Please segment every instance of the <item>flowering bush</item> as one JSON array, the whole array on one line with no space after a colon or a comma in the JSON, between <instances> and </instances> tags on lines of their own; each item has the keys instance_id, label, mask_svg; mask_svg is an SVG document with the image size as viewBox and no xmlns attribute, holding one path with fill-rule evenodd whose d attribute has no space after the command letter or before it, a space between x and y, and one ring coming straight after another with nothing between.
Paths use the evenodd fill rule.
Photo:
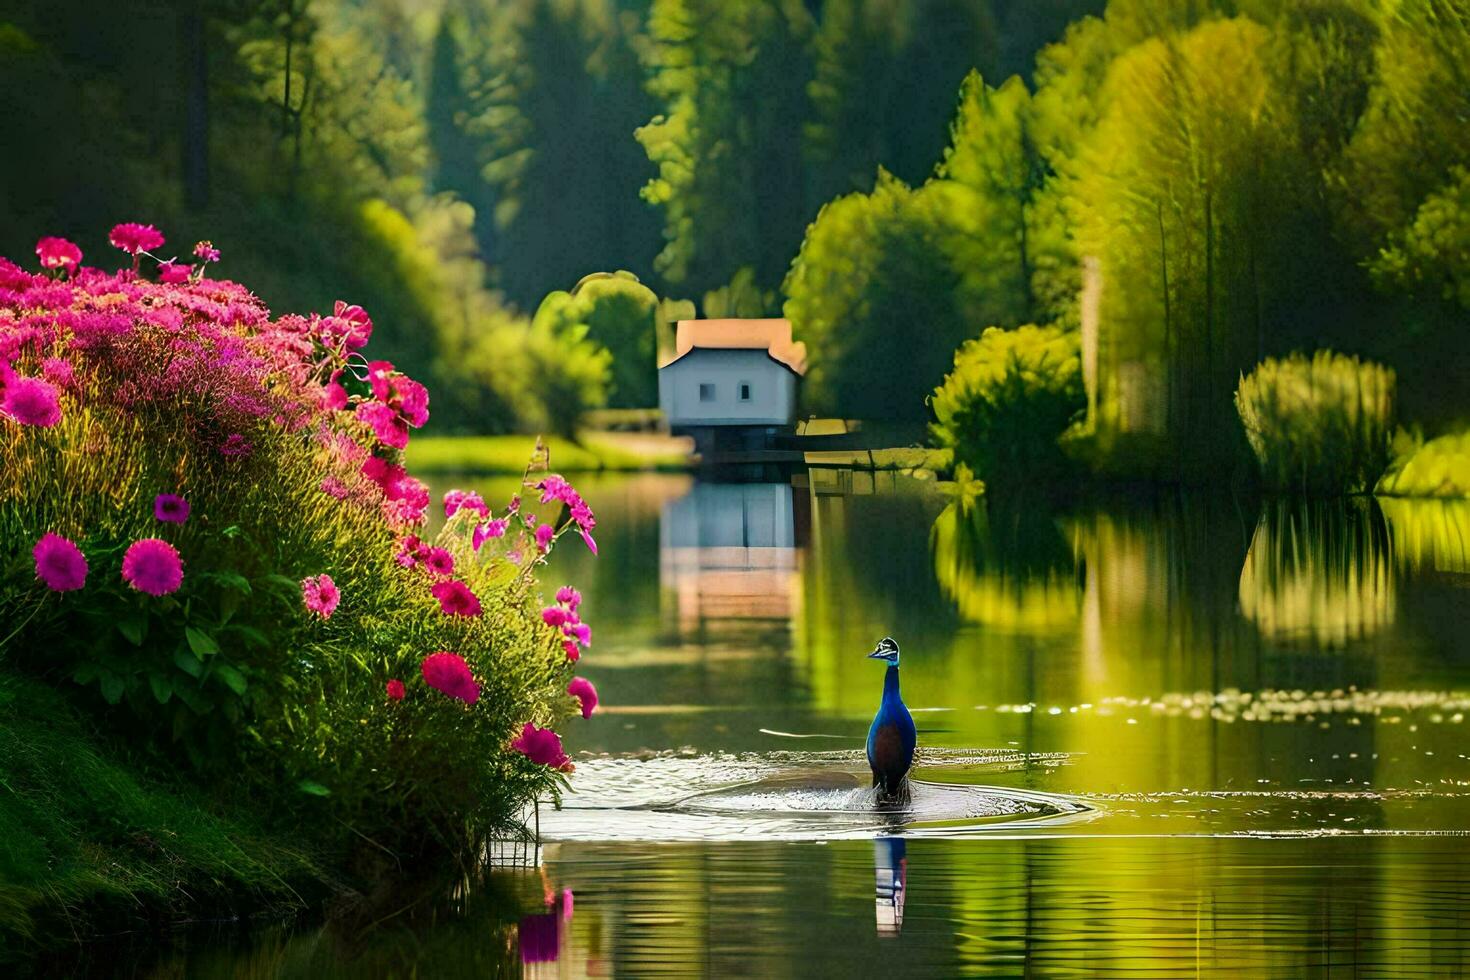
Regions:
<instances>
[{"instance_id":1,"label":"flowering bush","mask_svg":"<svg viewBox=\"0 0 1470 980\"><path fill-rule=\"evenodd\" d=\"M0 612L0 648L8 667L33 673L89 699L109 723L206 773L235 774L244 761L266 786L291 786L297 806L328 807L345 827L385 845L470 847L532 794L555 788L561 769L513 744L528 724L550 725L588 703L587 688L567 683L590 632L572 610L572 629L544 620L536 578L560 535L574 531L594 550L592 511L538 451L525 480L540 504L509 503L498 518L478 495L460 492L444 500L448 523L432 543L417 537L430 504L427 488L403 468L402 449L429 417L429 393L386 361L365 358L373 323L363 308L338 301L330 314L272 316L245 287L203 275L221 255L210 242L193 247L195 263L156 259L165 237L150 225L114 227L109 240L128 257L116 273L83 266L81 251L64 239L44 238L36 245L41 274L0 258Z\"/></svg>"}]
</instances>

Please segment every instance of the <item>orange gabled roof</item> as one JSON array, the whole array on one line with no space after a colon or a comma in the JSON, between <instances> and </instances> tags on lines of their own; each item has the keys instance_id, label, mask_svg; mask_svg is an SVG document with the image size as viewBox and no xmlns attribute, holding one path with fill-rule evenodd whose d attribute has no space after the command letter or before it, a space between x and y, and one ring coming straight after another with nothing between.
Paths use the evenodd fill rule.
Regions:
<instances>
[{"instance_id":1,"label":"orange gabled roof","mask_svg":"<svg viewBox=\"0 0 1470 980\"><path fill-rule=\"evenodd\" d=\"M790 322L783 318L751 319L732 319L681 320L677 322L675 355L659 366L664 367L677 361L694 349L743 349L760 350L799 375L805 375L806 349L804 342L793 341Z\"/></svg>"}]
</instances>

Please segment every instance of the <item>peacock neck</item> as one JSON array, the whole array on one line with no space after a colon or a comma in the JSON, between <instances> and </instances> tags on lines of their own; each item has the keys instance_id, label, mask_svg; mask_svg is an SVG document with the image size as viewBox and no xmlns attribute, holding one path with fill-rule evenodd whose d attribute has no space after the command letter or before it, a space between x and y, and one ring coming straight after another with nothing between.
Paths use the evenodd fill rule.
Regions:
<instances>
[{"instance_id":1,"label":"peacock neck","mask_svg":"<svg viewBox=\"0 0 1470 980\"><path fill-rule=\"evenodd\" d=\"M899 672L899 665L893 664L888 666L885 675L883 698L884 702L901 703Z\"/></svg>"}]
</instances>

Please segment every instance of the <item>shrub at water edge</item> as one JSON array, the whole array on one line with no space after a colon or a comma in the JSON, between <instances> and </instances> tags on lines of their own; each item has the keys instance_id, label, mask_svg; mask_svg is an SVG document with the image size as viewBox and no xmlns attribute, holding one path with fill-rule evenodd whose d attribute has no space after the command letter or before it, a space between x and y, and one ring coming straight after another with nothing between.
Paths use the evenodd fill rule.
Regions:
<instances>
[{"instance_id":1,"label":"shrub at water edge","mask_svg":"<svg viewBox=\"0 0 1470 980\"><path fill-rule=\"evenodd\" d=\"M1268 358L1242 379L1234 397L1237 410L1267 489L1307 494L1329 494L1370 491L1386 466L1394 414L1395 375L1391 368L1328 351L1319 351L1310 357L1297 352L1283 359Z\"/></svg>"},{"instance_id":2,"label":"shrub at water edge","mask_svg":"<svg viewBox=\"0 0 1470 980\"><path fill-rule=\"evenodd\" d=\"M965 343L954 355L954 368L930 399L936 420L930 430L937 445L953 449L955 461L969 463L990 488L1054 482L1066 476L1068 463L1056 441L1085 407L1077 333L1059 327L1026 325L1011 331L990 327L979 338Z\"/></svg>"},{"instance_id":3,"label":"shrub at water edge","mask_svg":"<svg viewBox=\"0 0 1470 980\"><path fill-rule=\"evenodd\" d=\"M330 315L272 317L247 289L203 274L220 253L200 242L190 263L154 259L164 237L149 225L119 225L110 238L131 260L115 274L83 266L78 249L61 239L41 239L39 275L0 258L0 586L0 667L50 682L116 735L187 771L201 784L249 785L299 811L315 836L371 841L375 849L467 855L531 796L554 790L570 765L551 726L576 707L567 684L590 635L569 589L544 610L536 578L561 535L577 533L595 550L592 510L538 455L527 472L528 500L513 499L497 516L476 495L454 492L444 502L448 521L436 541L419 540L429 494L401 465L409 434L428 419L428 392L385 361L367 360L372 321L362 308L338 302Z\"/></svg>"}]
</instances>

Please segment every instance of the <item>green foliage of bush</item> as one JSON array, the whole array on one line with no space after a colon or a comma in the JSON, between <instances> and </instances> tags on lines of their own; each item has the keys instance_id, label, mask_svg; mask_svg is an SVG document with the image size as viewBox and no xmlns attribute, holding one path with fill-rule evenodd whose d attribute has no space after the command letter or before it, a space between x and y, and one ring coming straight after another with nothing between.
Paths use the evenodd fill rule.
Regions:
<instances>
[{"instance_id":1,"label":"green foliage of bush","mask_svg":"<svg viewBox=\"0 0 1470 980\"><path fill-rule=\"evenodd\" d=\"M1236 407L1265 485L1273 491L1309 494L1336 494L1371 490L1388 462L1389 442L1394 416L1395 378L1393 370L1355 357L1320 350L1310 357L1300 353L1281 359L1267 359L1241 380L1235 396Z\"/></svg>"},{"instance_id":2,"label":"green foliage of bush","mask_svg":"<svg viewBox=\"0 0 1470 980\"><path fill-rule=\"evenodd\" d=\"M1374 491L1382 496L1458 498L1470 497L1470 432L1451 433L1426 441L1417 435L1401 432L1393 439L1391 460Z\"/></svg>"},{"instance_id":3,"label":"green foliage of bush","mask_svg":"<svg viewBox=\"0 0 1470 980\"><path fill-rule=\"evenodd\" d=\"M955 353L954 368L930 399L936 420L930 430L936 443L953 450L956 462L967 463L991 487L1044 483L1065 477L1068 461L1056 442L1085 407L1077 333L1054 326L1025 325L1014 330L988 329L977 339L968 341Z\"/></svg>"}]
</instances>

